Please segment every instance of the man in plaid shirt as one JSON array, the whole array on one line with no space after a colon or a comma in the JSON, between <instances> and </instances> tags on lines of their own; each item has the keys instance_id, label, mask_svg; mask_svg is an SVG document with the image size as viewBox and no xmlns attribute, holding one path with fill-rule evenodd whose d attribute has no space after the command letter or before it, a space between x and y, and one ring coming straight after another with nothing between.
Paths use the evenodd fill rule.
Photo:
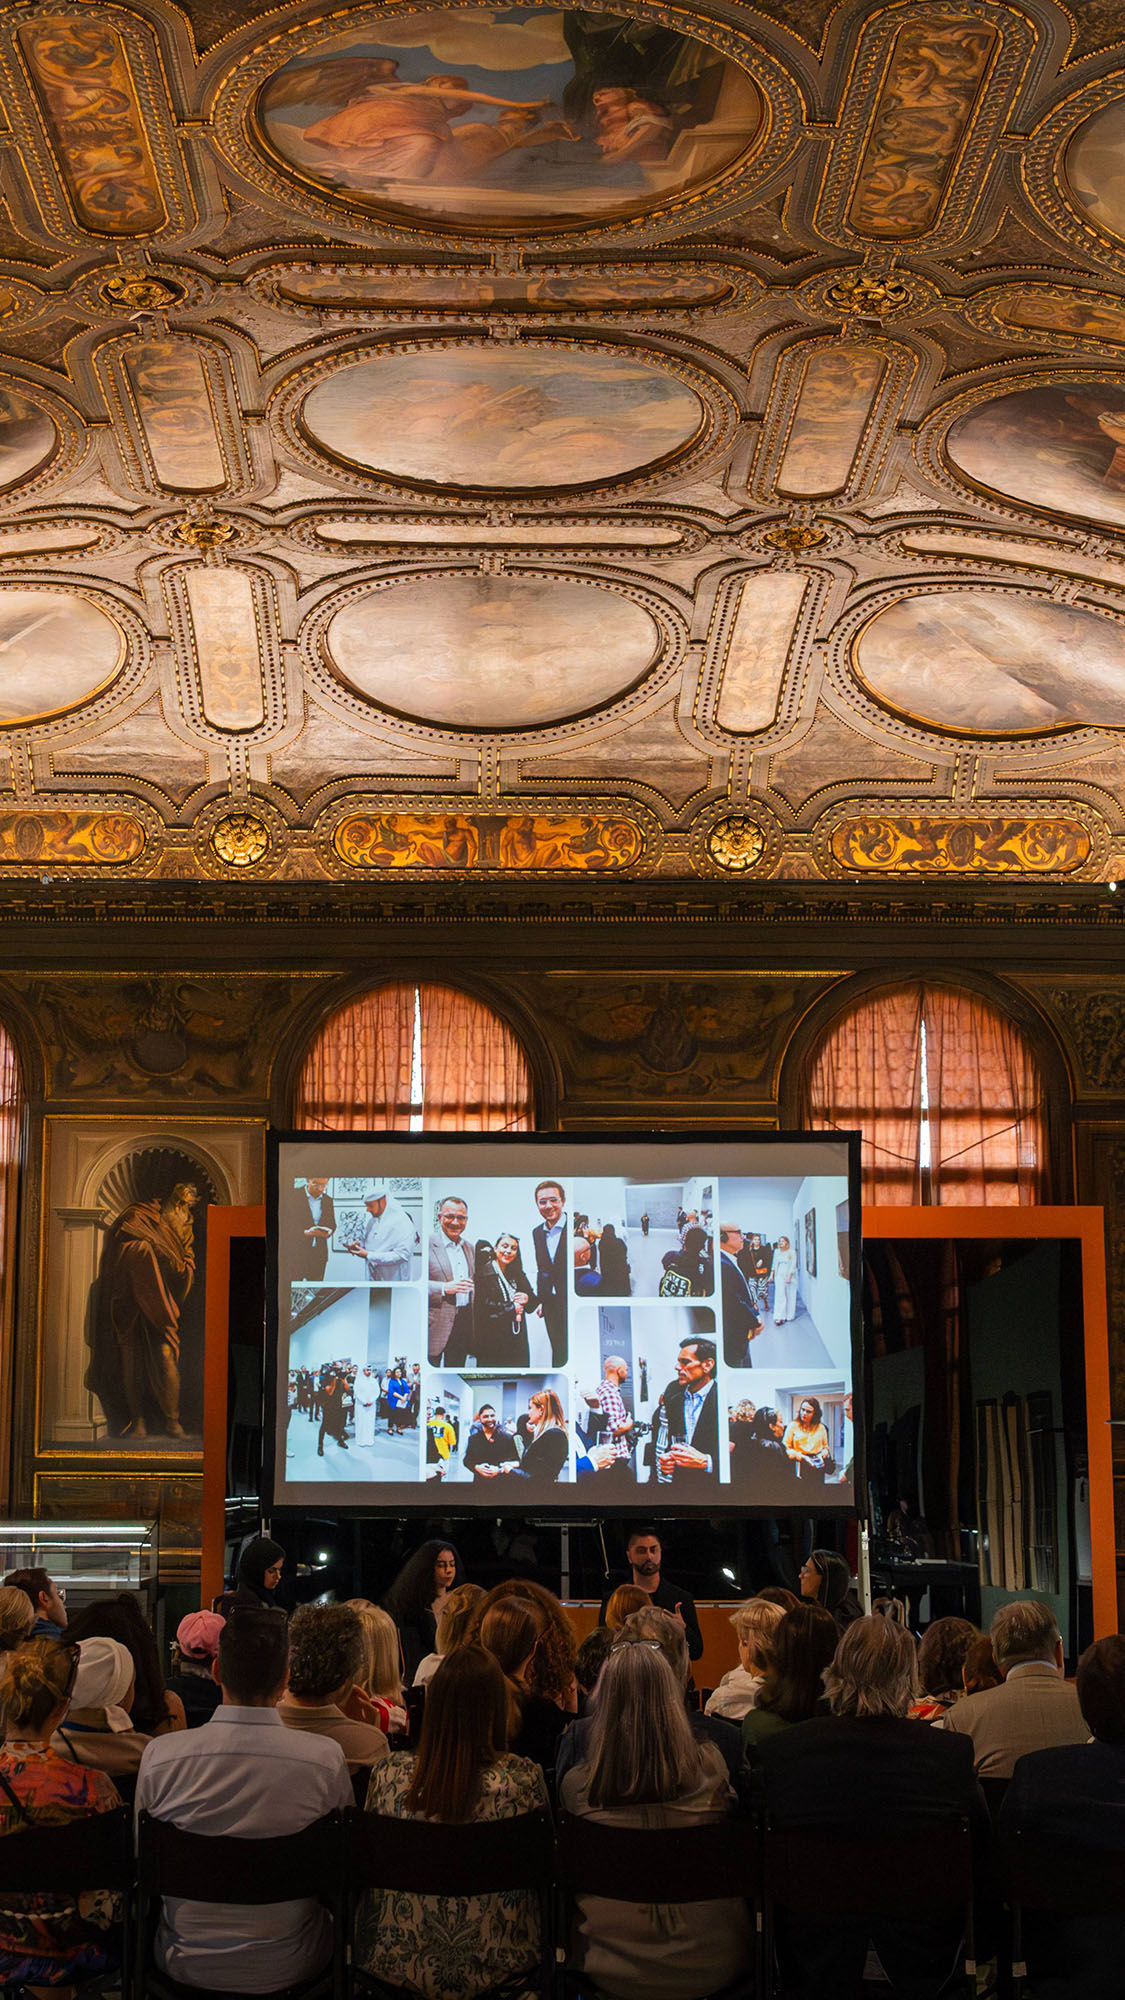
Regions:
<instances>
[{"instance_id":1,"label":"man in plaid shirt","mask_svg":"<svg viewBox=\"0 0 1125 2000\"><path fill-rule=\"evenodd\" d=\"M628 1377L628 1365L621 1356L612 1355L605 1357L603 1379L595 1393L584 1398L589 1406L600 1411L606 1421L606 1443L612 1443L617 1461L627 1461L631 1458L633 1421L628 1411L621 1393L621 1386Z\"/></svg>"}]
</instances>

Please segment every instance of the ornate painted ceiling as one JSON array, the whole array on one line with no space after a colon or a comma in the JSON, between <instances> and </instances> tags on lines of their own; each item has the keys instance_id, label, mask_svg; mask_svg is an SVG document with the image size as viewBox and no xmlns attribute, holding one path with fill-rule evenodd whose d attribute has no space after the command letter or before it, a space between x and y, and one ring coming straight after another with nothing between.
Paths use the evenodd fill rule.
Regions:
<instances>
[{"instance_id":1,"label":"ornate painted ceiling","mask_svg":"<svg viewBox=\"0 0 1125 2000\"><path fill-rule=\"evenodd\" d=\"M1125 1L807 0L588 8L137 0L131 5L0 1L0 874L103 881L142 877L362 882L465 878L1013 878L1051 883L1125 878Z\"/></svg>"}]
</instances>

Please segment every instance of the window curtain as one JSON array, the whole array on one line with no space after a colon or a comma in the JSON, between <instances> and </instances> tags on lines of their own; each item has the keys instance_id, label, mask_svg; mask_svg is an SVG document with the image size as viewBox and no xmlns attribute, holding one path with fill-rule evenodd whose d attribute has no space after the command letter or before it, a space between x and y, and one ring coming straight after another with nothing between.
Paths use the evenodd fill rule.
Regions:
<instances>
[{"instance_id":1,"label":"window curtain","mask_svg":"<svg viewBox=\"0 0 1125 2000\"><path fill-rule=\"evenodd\" d=\"M1045 1142L1042 1083L1036 1063L1016 1025L973 992L936 986L926 992L927 1056L932 1163L932 1201L942 1204L1034 1205L1040 1200Z\"/></svg>"},{"instance_id":2,"label":"window curtain","mask_svg":"<svg viewBox=\"0 0 1125 2000\"><path fill-rule=\"evenodd\" d=\"M23 1115L23 1099L19 1067L15 1049L8 1035L0 1027L0 1351L9 1356L11 1350L15 1292L15 1261L18 1183Z\"/></svg>"},{"instance_id":3,"label":"window curtain","mask_svg":"<svg viewBox=\"0 0 1125 2000\"><path fill-rule=\"evenodd\" d=\"M526 1130L532 1123L532 1084L523 1050L506 1023L479 1001L453 988L402 982L386 985L338 1009L324 1025L306 1055L295 1094L294 1123L298 1129L411 1130L415 993L419 996L421 1040L421 1125L426 1131Z\"/></svg>"},{"instance_id":4,"label":"window curtain","mask_svg":"<svg viewBox=\"0 0 1125 2000\"><path fill-rule=\"evenodd\" d=\"M918 982L883 991L860 1002L832 1027L811 1064L802 1094L802 1123L809 1129L862 1129L863 1198L888 1205L916 1205L922 1198L919 1150L921 1107L921 1035L923 988Z\"/></svg>"},{"instance_id":5,"label":"window curtain","mask_svg":"<svg viewBox=\"0 0 1125 2000\"><path fill-rule=\"evenodd\" d=\"M411 1071L415 1002L414 983L386 984L336 1010L326 1021L307 1053L297 1085L293 1122L298 1129L367 1130L410 1130Z\"/></svg>"}]
</instances>

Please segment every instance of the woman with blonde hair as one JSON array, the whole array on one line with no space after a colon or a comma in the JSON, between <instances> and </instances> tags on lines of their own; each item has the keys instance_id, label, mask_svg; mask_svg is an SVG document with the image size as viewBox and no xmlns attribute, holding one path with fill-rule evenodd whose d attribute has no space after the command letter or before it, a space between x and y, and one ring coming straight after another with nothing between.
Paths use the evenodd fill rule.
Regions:
<instances>
[{"instance_id":1,"label":"woman with blonde hair","mask_svg":"<svg viewBox=\"0 0 1125 2000\"><path fill-rule=\"evenodd\" d=\"M566 1467L569 1457L569 1441L563 1408L559 1397L553 1390L540 1390L529 1397L525 1445L519 1468L520 1476L553 1484Z\"/></svg>"},{"instance_id":2,"label":"woman with blonde hair","mask_svg":"<svg viewBox=\"0 0 1125 2000\"><path fill-rule=\"evenodd\" d=\"M656 1644L617 1640L604 1663L596 1691L592 1723L580 1761L560 1781L560 1801L566 1811L625 1828L682 1828L706 1825L734 1815L736 1802L720 1752L693 1732L674 1673ZM577 1920L573 1944L577 1965L602 1993L628 2000L639 1992L658 2000L693 2000L718 1992L746 1973L751 1963L753 1938L748 1904L742 1899L671 1905L633 1904L586 1895L577 1898Z\"/></svg>"},{"instance_id":3,"label":"woman with blonde hair","mask_svg":"<svg viewBox=\"0 0 1125 2000\"><path fill-rule=\"evenodd\" d=\"M6 1737L0 1757L0 1838L40 1824L58 1826L119 1807L122 1802L109 1775L59 1753L52 1740L67 1714L78 1663L77 1654L53 1640L32 1640L7 1656L0 1671L0 1706ZM100 1890L70 1894L5 1891L0 1910L0 1982L6 1988L69 1988L112 1970L118 1959L114 1933L122 1915L116 1898Z\"/></svg>"},{"instance_id":4,"label":"woman with blonde hair","mask_svg":"<svg viewBox=\"0 0 1125 2000\"><path fill-rule=\"evenodd\" d=\"M513 1595L486 1602L479 1625L479 1644L493 1656L503 1673L508 1690L508 1743L514 1754L529 1757L547 1769L553 1768L558 1741L576 1711L577 1701L569 1711L535 1690L533 1665L548 1628L543 1610L531 1599Z\"/></svg>"},{"instance_id":5,"label":"woman with blonde hair","mask_svg":"<svg viewBox=\"0 0 1125 2000\"><path fill-rule=\"evenodd\" d=\"M632 1584L622 1584L615 1588L606 1603L604 1624L612 1632L617 1633L633 1613L648 1609L651 1603L650 1595L639 1586Z\"/></svg>"},{"instance_id":6,"label":"woman with blonde hair","mask_svg":"<svg viewBox=\"0 0 1125 2000\"><path fill-rule=\"evenodd\" d=\"M545 1807L548 1801L542 1770L507 1749L507 1697L503 1675L494 1658L471 1642L444 1658L429 1685L417 1756L397 1751L373 1772L366 1800L367 1811L389 1817L416 1818L463 1825L513 1818ZM363 1897L358 1916L356 1950L359 1965L396 1991L433 2000L474 2000L477 1994L522 1991L539 1960L539 1911L534 1895L517 1891L454 1898L374 1892Z\"/></svg>"},{"instance_id":7,"label":"woman with blonde hair","mask_svg":"<svg viewBox=\"0 0 1125 2000\"><path fill-rule=\"evenodd\" d=\"M403 1696L402 1654L398 1627L389 1613L364 1599L348 1600L348 1605L359 1617L363 1643L363 1666L343 1711L352 1718L374 1723L387 1735L404 1731L408 1725Z\"/></svg>"},{"instance_id":8,"label":"woman with blonde hair","mask_svg":"<svg viewBox=\"0 0 1125 2000\"><path fill-rule=\"evenodd\" d=\"M443 1616L438 1627L436 1650L422 1659L415 1674L413 1683L415 1687L427 1685L444 1658L476 1638L481 1608L486 1595L482 1586L466 1582L448 1593Z\"/></svg>"},{"instance_id":9,"label":"woman with blonde hair","mask_svg":"<svg viewBox=\"0 0 1125 2000\"><path fill-rule=\"evenodd\" d=\"M705 1713L740 1722L756 1704L764 1673L770 1662L770 1641L785 1612L780 1604L753 1598L738 1608L730 1618L738 1643L739 1666L726 1672L706 1703Z\"/></svg>"},{"instance_id":10,"label":"woman with blonde hair","mask_svg":"<svg viewBox=\"0 0 1125 2000\"><path fill-rule=\"evenodd\" d=\"M3 1667L7 1655L31 1637L35 1616L35 1609L31 1599L22 1588L0 1585L0 1672Z\"/></svg>"}]
</instances>

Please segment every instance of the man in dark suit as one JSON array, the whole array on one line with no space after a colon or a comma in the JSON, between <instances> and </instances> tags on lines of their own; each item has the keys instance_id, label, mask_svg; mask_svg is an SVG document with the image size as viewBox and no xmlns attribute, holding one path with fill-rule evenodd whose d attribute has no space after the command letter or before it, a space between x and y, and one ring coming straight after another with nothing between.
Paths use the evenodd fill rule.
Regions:
<instances>
[{"instance_id":1,"label":"man in dark suit","mask_svg":"<svg viewBox=\"0 0 1125 2000\"><path fill-rule=\"evenodd\" d=\"M1001 1840L1018 1830L1039 1855L1049 1854L1069 1878L1081 1870L1084 1853L1125 1855L1125 1636L1115 1634L1091 1644L1079 1662L1076 1684L1081 1713L1094 1741L1037 1750L1019 1758L1000 1809ZM1097 1916L1028 1911L1024 1915L1024 1952L1036 1990L1088 2000L1115 2000L1120 1991L1125 1954L1125 1913Z\"/></svg>"},{"instance_id":2,"label":"man in dark suit","mask_svg":"<svg viewBox=\"0 0 1125 2000\"><path fill-rule=\"evenodd\" d=\"M283 1258L292 1280L321 1281L325 1275L329 1247L336 1227L335 1208L326 1177L310 1177L303 1187L295 1188L288 1203L283 1236Z\"/></svg>"},{"instance_id":3,"label":"man in dark suit","mask_svg":"<svg viewBox=\"0 0 1125 2000\"><path fill-rule=\"evenodd\" d=\"M567 1355L568 1235L564 1188L558 1182L549 1180L540 1183L535 1190L535 1201L542 1221L532 1230L536 1262L536 1292L551 1344L552 1365L557 1368L565 1363Z\"/></svg>"},{"instance_id":4,"label":"man in dark suit","mask_svg":"<svg viewBox=\"0 0 1125 2000\"><path fill-rule=\"evenodd\" d=\"M662 1399L667 1438L664 1442L658 1425L656 1459L658 1483L681 1488L686 1492L703 1490L718 1483L719 1465L718 1391L715 1379L717 1360L716 1344L709 1339L693 1337L682 1342L677 1358L675 1380L666 1387Z\"/></svg>"},{"instance_id":5,"label":"man in dark suit","mask_svg":"<svg viewBox=\"0 0 1125 2000\"><path fill-rule=\"evenodd\" d=\"M744 1243L743 1233L736 1225L720 1223L719 1233L723 1318L724 1359L729 1367L744 1368L753 1366L748 1345L762 1329L763 1323L756 1310L751 1288L737 1260Z\"/></svg>"}]
</instances>

